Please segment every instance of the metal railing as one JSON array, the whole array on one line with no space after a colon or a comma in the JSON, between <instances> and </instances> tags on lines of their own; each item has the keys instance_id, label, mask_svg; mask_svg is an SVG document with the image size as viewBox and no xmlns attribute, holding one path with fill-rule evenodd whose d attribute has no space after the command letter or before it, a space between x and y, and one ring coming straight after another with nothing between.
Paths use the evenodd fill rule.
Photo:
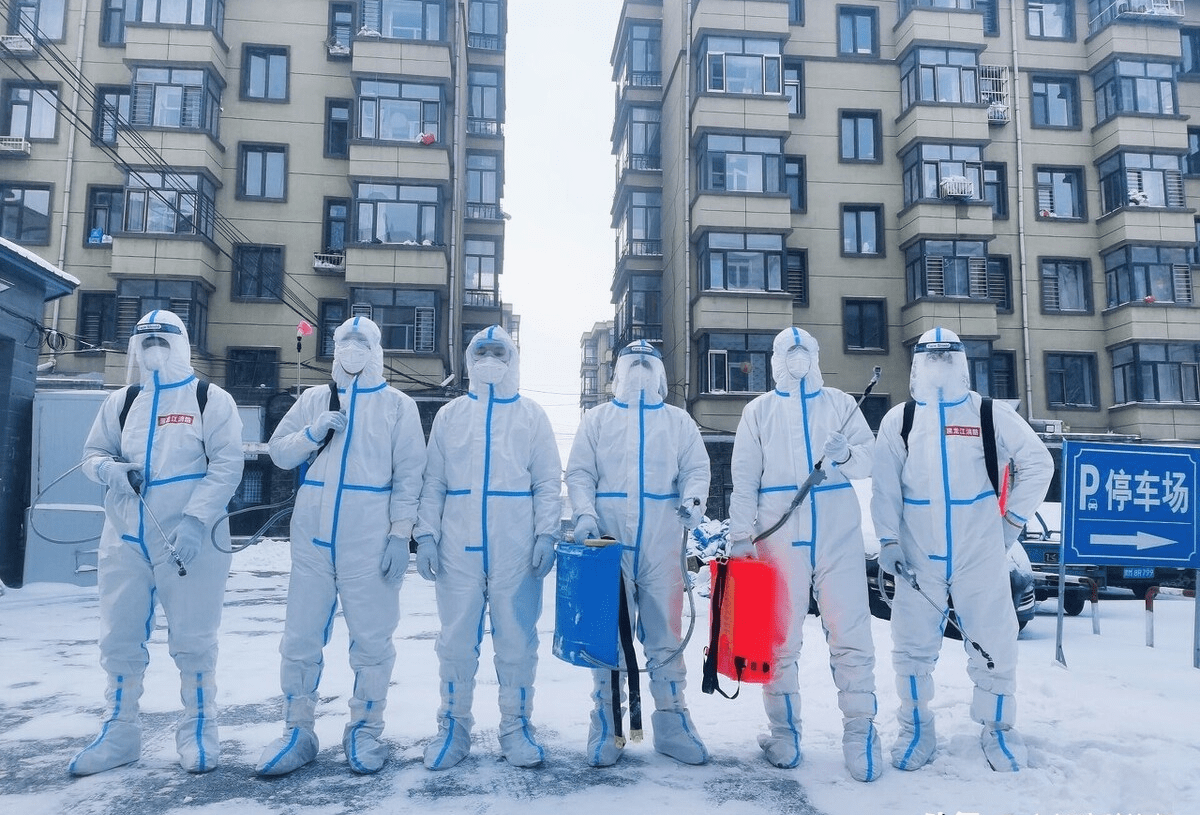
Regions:
<instances>
[{"instance_id":1,"label":"metal railing","mask_svg":"<svg viewBox=\"0 0 1200 815\"><path fill-rule=\"evenodd\" d=\"M465 217L470 219L483 220L501 220L503 215L498 204L476 203L472 203L468 202L465 206Z\"/></svg>"},{"instance_id":2,"label":"metal railing","mask_svg":"<svg viewBox=\"0 0 1200 815\"><path fill-rule=\"evenodd\" d=\"M23 137L9 136L0 137L0 155L25 157L29 155L31 151L31 143Z\"/></svg>"},{"instance_id":3,"label":"metal railing","mask_svg":"<svg viewBox=\"0 0 1200 815\"><path fill-rule=\"evenodd\" d=\"M663 254L663 249L662 240L635 239L631 239L626 241L622 247L621 257L661 257Z\"/></svg>"},{"instance_id":4,"label":"metal railing","mask_svg":"<svg viewBox=\"0 0 1200 815\"><path fill-rule=\"evenodd\" d=\"M1089 21L1089 33L1094 33L1099 29L1120 18L1132 18L1170 20L1181 20L1185 14L1184 0L1114 0Z\"/></svg>"},{"instance_id":5,"label":"metal railing","mask_svg":"<svg viewBox=\"0 0 1200 815\"><path fill-rule=\"evenodd\" d=\"M338 272L344 272L346 267L344 253L335 253L313 252L313 267L314 271L331 273Z\"/></svg>"},{"instance_id":6,"label":"metal railing","mask_svg":"<svg viewBox=\"0 0 1200 815\"><path fill-rule=\"evenodd\" d=\"M18 55L31 55L35 53L36 48L34 43L30 36L25 34L10 34L8 35L0 35L0 45L9 52Z\"/></svg>"},{"instance_id":7,"label":"metal railing","mask_svg":"<svg viewBox=\"0 0 1200 815\"><path fill-rule=\"evenodd\" d=\"M502 134L501 129L502 125L499 121L479 118L467 118L467 133L474 135L497 136Z\"/></svg>"},{"instance_id":8,"label":"metal railing","mask_svg":"<svg viewBox=\"0 0 1200 815\"><path fill-rule=\"evenodd\" d=\"M469 289L464 291L463 302L463 306L472 307L492 308L499 307L500 301L499 297L494 290L479 290Z\"/></svg>"}]
</instances>

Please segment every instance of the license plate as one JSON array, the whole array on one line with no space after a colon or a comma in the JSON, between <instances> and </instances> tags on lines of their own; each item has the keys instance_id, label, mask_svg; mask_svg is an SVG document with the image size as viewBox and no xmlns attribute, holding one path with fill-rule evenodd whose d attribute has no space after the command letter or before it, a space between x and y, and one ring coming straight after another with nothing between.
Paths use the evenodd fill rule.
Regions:
<instances>
[{"instance_id":1,"label":"license plate","mask_svg":"<svg viewBox=\"0 0 1200 815\"><path fill-rule=\"evenodd\" d=\"M1123 572L1123 577L1127 579L1148 579L1154 577L1154 567L1124 567Z\"/></svg>"},{"instance_id":2,"label":"license plate","mask_svg":"<svg viewBox=\"0 0 1200 815\"><path fill-rule=\"evenodd\" d=\"M1043 553L1043 563L1048 564L1057 565L1059 561L1059 555L1058 551L1048 551Z\"/></svg>"}]
</instances>

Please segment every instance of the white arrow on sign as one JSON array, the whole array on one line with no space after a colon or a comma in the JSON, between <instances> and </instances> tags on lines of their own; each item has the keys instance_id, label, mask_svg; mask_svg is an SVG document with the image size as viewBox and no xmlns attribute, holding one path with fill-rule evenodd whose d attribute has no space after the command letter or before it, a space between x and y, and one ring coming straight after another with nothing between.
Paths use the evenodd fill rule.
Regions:
<instances>
[{"instance_id":1,"label":"white arrow on sign","mask_svg":"<svg viewBox=\"0 0 1200 815\"><path fill-rule=\"evenodd\" d=\"M1090 540L1093 545L1112 546L1135 546L1139 550L1155 548L1176 544L1176 541L1139 531L1134 535L1092 534Z\"/></svg>"}]
</instances>

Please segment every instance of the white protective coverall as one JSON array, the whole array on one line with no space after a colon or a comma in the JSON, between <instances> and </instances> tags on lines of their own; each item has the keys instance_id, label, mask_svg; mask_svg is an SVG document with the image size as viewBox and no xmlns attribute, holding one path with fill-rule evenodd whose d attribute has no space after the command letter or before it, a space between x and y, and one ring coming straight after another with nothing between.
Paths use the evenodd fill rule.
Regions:
<instances>
[{"instance_id":1,"label":"white protective coverall","mask_svg":"<svg viewBox=\"0 0 1200 815\"><path fill-rule=\"evenodd\" d=\"M344 421L330 417L330 388L316 386L305 391L280 422L268 443L274 464L287 470L309 462L297 492L291 525L291 569L285 627L280 647L285 729L283 737L265 749L256 770L261 775L281 775L296 769L314 759L319 747L313 728L324 654L339 601L350 637L349 662L356 675L343 742L350 770L359 773L377 772L388 758L388 748L381 740L384 709L396 654L392 638L399 619L398 593L409 558L409 541L415 523L425 456L424 438L416 402L384 380L380 329L366 317L354 317L336 328L333 376ZM330 420L335 421L331 441L322 449Z\"/></svg>"},{"instance_id":2,"label":"white protective coverall","mask_svg":"<svg viewBox=\"0 0 1200 815\"><path fill-rule=\"evenodd\" d=\"M1004 519L986 469L980 424L981 395L969 390L969 370L963 345L952 331L936 327L924 333L914 350L909 389L917 403L906 449L901 433L904 405L896 405L883 419L878 436L873 474L872 514L877 534L884 546L879 560L883 568L890 542L899 542L895 559L913 575L921 589L944 610L951 591L962 631L992 657L994 667L967 642L968 672L975 686L970 716L984 725L980 741L993 770L1015 771L1024 763L1027 750L1013 726L1018 627L1012 602L1005 548L1043 499L1053 473L1053 460L1036 434L1006 403L992 403L999 470L1008 463L1014 475ZM931 676L941 645L945 616L898 575L891 619L901 733L891 752L894 766L913 771L932 759L937 747L930 701L935 693Z\"/></svg>"},{"instance_id":3,"label":"white protective coverall","mask_svg":"<svg viewBox=\"0 0 1200 815\"><path fill-rule=\"evenodd\" d=\"M588 528L619 541L623 549L621 566L631 617L644 650L655 707L652 719L655 749L686 764L704 764L709 755L692 722L684 698L686 668L680 651L682 632L684 529L701 521L710 483L710 462L696 423L684 410L665 403L667 383L660 355L648 342L636 341L621 351L614 372L612 401L587 410L576 434L568 462L566 481L576 523L576 540L581 542L579 531ZM595 669L593 700L586 759L593 767L616 763L622 750L614 732L614 708L611 670ZM687 518L680 508L694 509Z\"/></svg>"},{"instance_id":4,"label":"white protective coverall","mask_svg":"<svg viewBox=\"0 0 1200 815\"><path fill-rule=\"evenodd\" d=\"M107 674L108 717L97 739L70 762L71 774L87 775L137 760L140 754L139 700L149 655L146 644L155 626L156 603L161 603L168 622L168 649L180 672L183 715L177 726L176 741L181 767L191 772L209 772L218 766L219 744L215 705L215 667L225 584L231 561L226 507L240 483L243 468L242 425L234 400L222 388L209 384L205 409L200 414L186 328L176 314L154 310L138 321L128 346L128 381L141 387L121 428L120 417L127 390L117 390L103 403L84 446L82 471L92 480L110 485L105 496L105 519L99 547L98 587L101 618L100 661ZM186 563L186 575L181 576L163 534ZM130 470L140 476L141 502L127 479ZM211 545L212 528L222 518L214 536L225 553ZM143 346L158 346L145 358Z\"/></svg>"},{"instance_id":5,"label":"white protective coverall","mask_svg":"<svg viewBox=\"0 0 1200 815\"><path fill-rule=\"evenodd\" d=\"M860 507L850 480L870 475L874 436L851 395L823 385L817 341L805 330L789 327L778 334L773 344L772 367L776 389L754 399L744 409L736 433L731 464L733 487L729 512L729 541L736 543L752 539L778 521L821 458L826 475L780 529L757 544L757 556L779 568L786 585L787 632L775 662L775 673L762 692L771 733L758 738L769 763L789 769L802 761L798 662L811 588L830 649L830 664L843 717L843 752L848 769L857 780L873 781L881 771L880 746L873 720L876 710L873 645L865 578ZM838 460L825 452L837 448Z\"/></svg>"},{"instance_id":6,"label":"white protective coverall","mask_svg":"<svg viewBox=\"0 0 1200 815\"><path fill-rule=\"evenodd\" d=\"M432 426L417 532L419 565L425 552L436 552L436 596L441 628L435 645L440 665L441 704L437 713L438 733L424 751L424 764L431 769L446 769L460 762L470 751L471 710L486 611L490 616L501 718L498 738L504 758L514 766L531 767L541 763L545 757L531 722L544 571L535 571L534 560L551 565L553 541L561 525L561 463L551 423L542 407L519 393L519 357L515 344L501 326L492 326L475 334L464 353L470 391L440 408Z\"/></svg>"}]
</instances>

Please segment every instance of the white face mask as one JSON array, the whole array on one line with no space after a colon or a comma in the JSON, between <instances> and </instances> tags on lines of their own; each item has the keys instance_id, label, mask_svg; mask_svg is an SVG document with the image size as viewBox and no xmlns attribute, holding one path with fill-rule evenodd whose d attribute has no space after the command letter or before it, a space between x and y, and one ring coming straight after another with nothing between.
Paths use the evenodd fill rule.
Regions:
<instances>
[{"instance_id":1,"label":"white face mask","mask_svg":"<svg viewBox=\"0 0 1200 815\"><path fill-rule=\"evenodd\" d=\"M162 346L152 346L141 351L140 362L143 368L149 371L159 371L163 369L167 363L170 357L170 348Z\"/></svg>"},{"instance_id":2,"label":"white face mask","mask_svg":"<svg viewBox=\"0 0 1200 815\"><path fill-rule=\"evenodd\" d=\"M359 345L353 345L337 350L337 361L341 368L348 373L354 375L361 373L370 358L370 350Z\"/></svg>"},{"instance_id":3,"label":"white face mask","mask_svg":"<svg viewBox=\"0 0 1200 815\"><path fill-rule=\"evenodd\" d=\"M470 373L471 378L485 384L498 384L503 380L508 370L508 365L499 359L490 356L476 360Z\"/></svg>"},{"instance_id":4,"label":"white face mask","mask_svg":"<svg viewBox=\"0 0 1200 815\"><path fill-rule=\"evenodd\" d=\"M811 357L807 350L800 346L796 346L788 351L785 359L785 363L788 374L794 377L798 381L802 380L808 373L811 368Z\"/></svg>"}]
</instances>

